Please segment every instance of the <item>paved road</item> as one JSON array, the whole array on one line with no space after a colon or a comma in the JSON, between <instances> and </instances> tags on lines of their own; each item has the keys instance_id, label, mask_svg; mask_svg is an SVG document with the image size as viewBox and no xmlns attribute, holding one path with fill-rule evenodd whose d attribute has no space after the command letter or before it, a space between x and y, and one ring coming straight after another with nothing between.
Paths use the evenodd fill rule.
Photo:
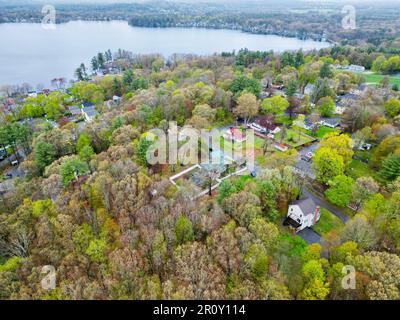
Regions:
<instances>
[{"instance_id":1,"label":"paved road","mask_svg":"<svg viewBox=\"0 0 400 320\"><path fill-rule=\"evenodd\" d=\"M321 236L312 229L311 228L307 228L297 233L298 237L299 236L305 241L309 244L320 243L321 241Z\"/></svg>"},{"instance_id":2,"label":"paved road","mask_svg":"<svg viewBox=\"0 0 400 320\"><path fill-rule=\"evenodd\" d=\"M310 152L314 152L318 147L318 142L316 142L312 144L299 150L299 153L297 161L294 167L301 171L302 176L303 174L307 176L313 180L316 178L314 173L311 167L312 162L308 162L301 159L301 156L306 154Z\"/></svg>"},{"instance_id":3,"label":"paved road","mask_svg":"<svg viewBox=\"0 0 400 320\"><path fill-rule=\"evenodd\" d=\"M319 206L326 209L335 215L344 223L349 220L348 216L344 215L339 208L336 207L331 204L324 199L319 197L315 194L306 189L303 190L303 195L310 198Z\"/></svg>"}]
</instances>

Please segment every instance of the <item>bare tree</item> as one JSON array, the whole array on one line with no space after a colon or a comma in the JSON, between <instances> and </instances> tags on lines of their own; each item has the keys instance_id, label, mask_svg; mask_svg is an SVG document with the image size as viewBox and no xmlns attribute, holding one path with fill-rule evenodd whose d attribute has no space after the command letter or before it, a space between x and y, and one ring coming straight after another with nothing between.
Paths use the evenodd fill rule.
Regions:
<instances>
[{"instance_id":1,"label":"bare tree","mask_svg":"<svg viewBox=\"0 0 400 320\"><path fill-rule=\"evenodd\" d=\"M0 254L7 256L12 256L25 257L29 256L29 249L32 242L34 238L33 232L25 228L21 228L11 235L9 239L0 239Z\"/></svg>"}]
</instances>

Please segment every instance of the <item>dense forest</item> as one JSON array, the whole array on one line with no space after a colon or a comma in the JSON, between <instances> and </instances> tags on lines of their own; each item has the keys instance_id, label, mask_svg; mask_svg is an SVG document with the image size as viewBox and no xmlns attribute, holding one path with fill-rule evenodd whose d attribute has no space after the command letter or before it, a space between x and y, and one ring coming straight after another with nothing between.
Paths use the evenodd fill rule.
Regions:
<instances>
[{"instance_id":1,"label":"dense forest","mask_svg":"<svg viewBox=\"0 0 400 320\"><path fill-rule=\"evenodd\" d=\"M378 52L334 47L321 51L282 53L241 51L205 57L176 55L168 59L155 55L142 56L123 51L99 53L88 68L83 63L76 71L77 81L68 86L62 79L54 79L54 89L27 95L33 88L3 89L4 96L0 105L0 146L10 156L19 160L21 176L1 182L0 203L0 299L375 299L400 299L400 94L387 76L377 86L365 86L364 76L341 69L353 63L377 68L377 59L391 59ZM284 152L273 150L269 138L257 146L257 176L245 175L225 180L209 195L195 197L203 186L189 179L173 185L168 178L186 168L182 163L150 166L145 156L152 143L145 132L157 127L167 133L171 120L179 126L190 125L200 129L222 128L243 119L257 118L281 126L278 142L296 146L302 136L319 140L311 167L316 179L303 178L295 169L298 153L295 146ZM321 242L309 244L282 223L290 203L303 196L305 188L321 192L330 203L344 212L346 218L344 224L326 211L317 230L321 237ZM351 94L357 97L347 101L340 131L317 128L305 130L304 117L316 122L320 116L334 117L334 102ZM51 291L42 286L42 266L54 266L58 284ZM73 108L88 104L94 105L97 114L90 122L74 117ZM342 286L343 268L350 265L356 270L356 288L349 289ZM360 149L367 143L374 146L371 150ZM203 180L207 186L210 178L206 172ZM356 203L355 211L346 207Z\"/></svg>"}]
</instances>

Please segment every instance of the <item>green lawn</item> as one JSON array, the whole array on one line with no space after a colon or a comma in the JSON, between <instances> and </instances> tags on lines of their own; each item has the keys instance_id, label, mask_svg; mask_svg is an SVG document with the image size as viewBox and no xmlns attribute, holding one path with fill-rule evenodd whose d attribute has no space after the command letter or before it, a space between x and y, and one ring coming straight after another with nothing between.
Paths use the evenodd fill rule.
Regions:
<instances>
[{"instance_id":1,"label":"green lawn","mask_svg":"<svg viewBox=\"0 0 400 320\"><path fill-rule=\"evenodd\" d=\"M313 227L314 231L321 235L322 236L328 233L333 230L338 231L343 227L343 224L340 219L327 210L323 208L321 208L321 216L319 222L314 226Z\"/></svg>"},{"instance_id":2,"label":"green lawn","mask_svg":"<svg viewBox=\"0 0 400 320\"><path fill-rule=\"evenodd\" d=\"M348 168L347 170L347 174L354 179L365 176L373 176L374 172L369 168L368 164L365 163L359 160L357 160L353 159L350 163Z\"/></svg>"},{"instance_id":3,"label":"green lawn","mask_svg":"<svg viewBox=\"0 0 400 320\"><path fill-rule=\"evenodd\" d=\"M284 140L283 141L284 144L294 148L296 148L303 145L313 141L316 139L312 137L301 132L299 136L299 132L291 129L287 129L286 132L286 136ZM281 138L281 132L275 135L275 141L279 142L280 144Z\"/></svg>"},{"instance_id":4,"label":"green lawn","mask_svg":"<svg viewBox=\"0 0 400 320\"><path fill-rule=\"evenodd\" d=\"M369 150L357 150L356 152L355 150L355 155L356 155L361 158L363 159L367 159L370 160L372 156L372 154L371 150L367 151Z\"/></svg>"},{"instance_id":5,"label":"green lawn","mask_svg":"<svg viewBox=\"0 0 400 320\"><path fill-rule=\"evenodd\" d=\"M261 138L257 136L255 136L254 139L254 145L251 145L248 141L241 143L234 143L233 145L231 141L226 141L223 136L220 139L220 147L223 151L224 150L225 146L229 149L226 150L231 150L233 146L235 150L240 150L244 148L244 147L249 148L255 147L253 148L256 150L262 150L264 143L264 139Z\"/></svg>"},{"instance_id":6,"label":"green lawn","mask_svg":"<svg viewBox=\"0 0 400 320\"><path fill-rule=\"evenodd\" d=\"M367 71L367 72L362 73L362 74L365 79L367 84L370 85L376 85L380 83L380 82L384 77L384 75L373 73ZM397 84L399 87L400 85L400 77L398 76L390 76L390 82L392 85Z\"/></svg>"},{"instance_id":7,"label":"green lawn","mask_svg":"<svg viewBox=\"0 0 400 320\"><path fill-rule=\"evenodd\" d=\"M319 139L321 139L327 134L334 132L339 132L339 130L335 129L325 126L320 126L316 133L316 137Z\"/></svg>"}]
</instances>

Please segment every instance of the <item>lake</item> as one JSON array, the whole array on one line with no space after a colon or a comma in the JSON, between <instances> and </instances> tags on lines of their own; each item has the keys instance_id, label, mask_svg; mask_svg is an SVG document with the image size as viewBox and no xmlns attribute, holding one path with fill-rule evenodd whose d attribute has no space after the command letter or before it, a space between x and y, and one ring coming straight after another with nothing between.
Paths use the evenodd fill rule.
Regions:
<instances>
[{"instance_id":1,"label":"lake","mask_svg":"<svg viewBox=\"0 0 400 320\"><path fill-rule=\"evenodd\" d=\"M140 54L159 53L167 57L174 53L212 54L218 52L237 50L244 48L252 50L273 50L278 52L301 49L308 50L328 47L330 43L267 35L258 35L229 30L196 29L192 28L143 28L131 27L125 21L95 22L74 21L64 24L57 25L55 30L43 28L41 24L22 23L16 24L9 23L0 25L0 38L2 45L0 52L0 85L9 84L19 84L26 82L34 86L41 84L48 86L52 78L59 77L65 77L72 80L74 71L82 61L89 67L90 59L100 51L112 50L113 52L120 48Z\"/></svg>"}]
</instances>

